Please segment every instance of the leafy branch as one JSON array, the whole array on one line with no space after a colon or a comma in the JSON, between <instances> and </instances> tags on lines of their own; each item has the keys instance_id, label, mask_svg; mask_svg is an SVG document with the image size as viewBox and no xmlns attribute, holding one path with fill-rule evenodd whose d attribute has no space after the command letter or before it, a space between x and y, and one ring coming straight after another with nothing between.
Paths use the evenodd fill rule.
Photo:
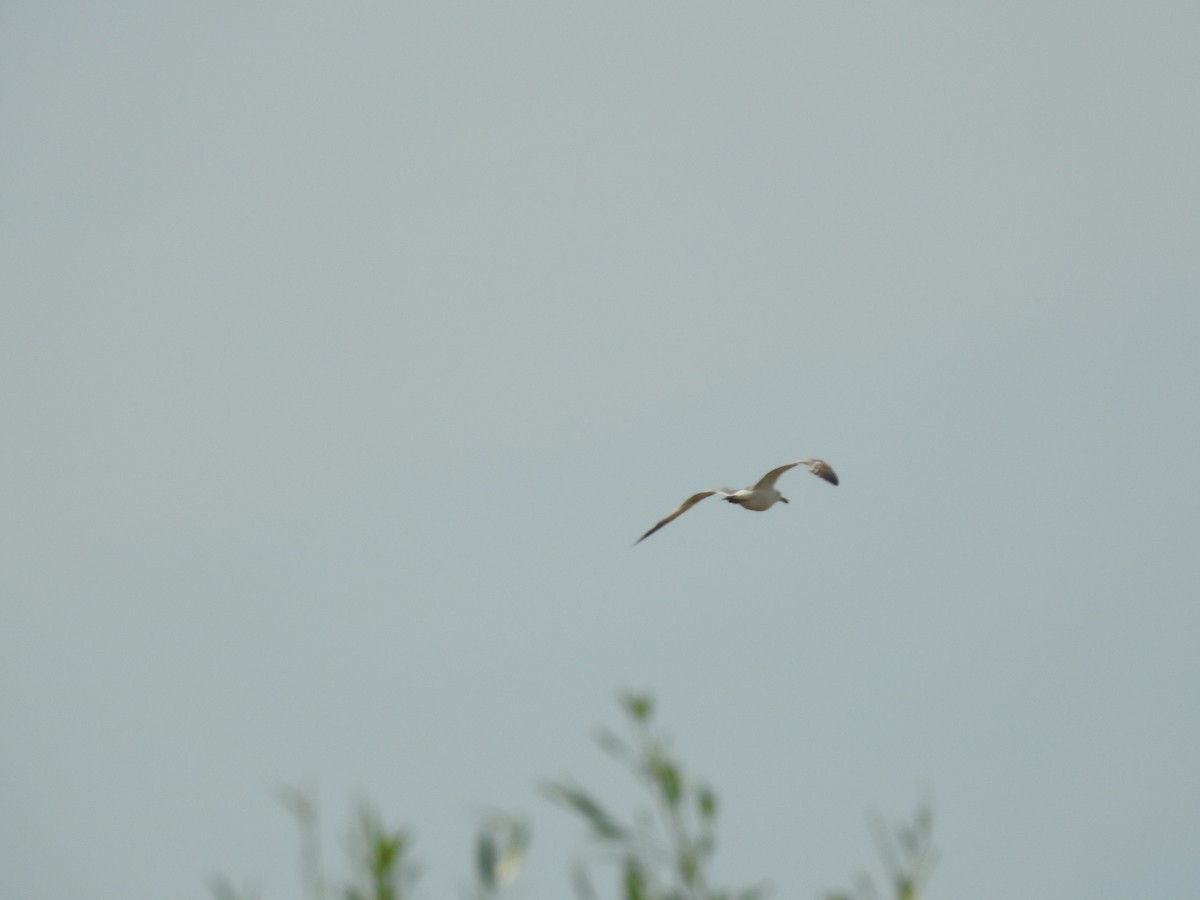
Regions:
<instances>
[{"instance_id":1,"label":"leafy branch","mask_svg":"<svg viewBox=\"0 0 1200 900\"><path fill-rule=\"evenodd\" d=\"M620 699L631 732L628 740L605 730L597 741L608 754L628 769L653 798L653 811L629 824L608 812L599 801L581 787L562 781L546 784L545 793L552 800L582 818L601 847L619 861L621 894L623 900L757 900L767 893L765 884L734 890L712 888L708 872L716 848L717 796L707 784L687 778L681 763L670 753L665 740L653 727L653 698L643 694L625 694ZM597 897L587 867L581 864L576 867L574 882L577 895L583 900Z\"/></svg>"},{"instance_id":2,"label":"leafy branch","mask_svg":"<svg viewBox=\"0 0 1200 900\"><path fill-rule=\"evenodd\" d=\"M597 736L600 747L629 772L650 797L650 807L627 820L613 814L586 789L567 781L548 782L542 790L550 800L582 819L605 861L616 863L619 900L760 900L769 892L766 883L734 889L713 887L710 872L717 845L718 798L705 782L689 777L654 722L654 704L650 695L629 693L619 697L629 733L625 738L605 729ZM364 803L353 822L347 847L353 876L342 884L330 880L322 865L318 809L312 794L289 788L280 795L299 829L300 871L305 900L409 900L419 871L411 856L412 837L408 829L386 826L378 812ZM872 828L888 885L895 900L918 900L938 858L932 842L933 816L928 804L919 808L912 823L889 828L877 819ZM517 877L532 837L525 819L494 811L482 818L475 843L475 896L480 900L498 900ZM572 881L578 900L599 900L588 865L580 860L572 869ZM239 890L222 876L209 882L213 900L259 900L257 890ZM870 877L863 875L854 890L827 892L824 900L877 900L880 895Z\"/></svg>"}]
</instances>

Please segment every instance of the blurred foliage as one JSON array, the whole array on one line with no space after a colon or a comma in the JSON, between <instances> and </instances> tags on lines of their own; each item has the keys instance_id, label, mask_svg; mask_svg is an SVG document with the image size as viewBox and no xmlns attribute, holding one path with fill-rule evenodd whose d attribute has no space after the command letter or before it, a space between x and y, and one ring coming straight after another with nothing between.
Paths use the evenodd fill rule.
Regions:
<instances>
[{"instance_id":1,"label":"blurred foliage","mask_svg":"<svg viewBox=\"0 0 1200 900\"><path fill-rule=\"evenodd\" d=\"M411 896L410 891L419 872L409 855L411 838L404 828L388 828L375 810L367 804L361 805L350 831L347 848L352 875L349 881L332 888L325 874L321 857L319 812L312 794L295 788L288 788L280 792L281 801L295 819L299 832L300 858L300 878L306 900L403 900ZM238 891L227 878L217 877L209 883L214 900L260 900L257 891Z\"/></svg>"},{"instance_id":2,"label":"blurred foliage","mask_svg":"<svg viewBox=\"0 0 1200 900\"><path fill-rule=\"evenodd\" d=\"M888 884L896 900L918 900L937 860L937 853L932 843L933 814L930 804L924 804L917 808L912 824L901 824L889 829L878 816L872 823L872 830ZM826 900L877 900L880 896L873 879L865 874L860 876L856 890L851 892L837 891L826 893Z\"/></svg>"},{"instance_id":3,"label":"blurred foliage","mask_svg":"<svg viewBox=\"0 0 1200 900\"><path fill-rule=\"evenodd\" d=\"M477 873L480 896L490 897L516 878L522 863L531 838L529 827L523 819L501 813L493 813L483 818L476 838L477 862Z\"/></svg>"},{"instance_id":4,"label":"blurred foliage","mask_svg":"<svg viewBox=\"0 0 1200 900\"><path fill-rule=\"evenodd\" d=\"M652 798L652 810L625 823L607 811L597 799L580 787L564 782L551 782L544 790L550 799L582 818L607 858L618 861L620 897L626 900L756 900L767 893L765 884L734 890L711 887L708 871L716 848L717 798L710 786L688 778L681 763L670 752L663 736L653 728L654 701L646 694L625 694L620 700L628 721L630 736L626 740L609 731L602 731L597 742L612 757L626 767ZM597 897L587 865L579 863L574 870L576 894L584 900Z\"/></svg>"},{"instance_id":5,"label":"blurred foliage","mask_svg":"<svg viewBox=\"0 0 1200 900\"><path fill-rule=\"evenodd\" d=\"M365 806L359 810L357 826L352 834L350 847L353 856L357 883L347 885L344 889L345 900L401 900L408 895L408 889L417 877L417 870L405 855L409 845L409 835L402 829L388 829L374 810Z\"/></svg>"},{"instance_id":6,"label":"blurred foliage","mask_svg":"<svg viewBox=\"0 0 1200 900\"><path fill-rule=\"evenodd\" d=\"M715 792L702 781L689 777L654 724L654 701L648 694L622 694L620 704L627 720L628 737L602 730L597 740L601 748L628 771L650 799L649 807L626 819L613 814L583 787L564 781L548 782L543 791L550 800L581 819L600 851L598 857L615 871L615 896L623 900L760 900L769 892L766 883L734 889L712 886L710 870L715 851L719 804ZM307 792L289 787L280 797L298 825L301 881L306 900L405 900L411 896L419 871L411 856L412 838L406 829L387 826L373 808L363 803L354 819L347 846L351 875L346 882L332 883L324 872L321 856L319 815L314 798ZM919 808L912 823L889 828L876 819L873 830L890 897L900 900L918 900L937 859L932 842L932 812L927 804ZM525 819L494 811L482 817L476 837L475 896L481 900L499 900L517 877L531 841L531 831ZM581 859L572 866L571 881L579 900L599 900L589 864ZM208 885L214 900L261 900L257 889L237 889L227 878L217 877ZM874 880L863 874L854 890L826 892L824 900L880 900Z\"/></svg>"}]
</instances>

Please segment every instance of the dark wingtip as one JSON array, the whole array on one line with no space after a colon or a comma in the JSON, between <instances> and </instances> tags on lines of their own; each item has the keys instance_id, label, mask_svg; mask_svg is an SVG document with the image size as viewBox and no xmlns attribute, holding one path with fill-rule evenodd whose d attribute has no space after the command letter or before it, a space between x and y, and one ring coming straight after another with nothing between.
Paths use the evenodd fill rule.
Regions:
<instances>
[{"instance_id":1,"label":"dark wingtip","mask_svg":"<svg viewBox=\"0 0 1200 900\"><path fill-rule=\"evenodd\" d=\"M831 471L825 476L827 481L831 483L836 486L840 483L837 475Z\"/></svg>"}]
</instances>

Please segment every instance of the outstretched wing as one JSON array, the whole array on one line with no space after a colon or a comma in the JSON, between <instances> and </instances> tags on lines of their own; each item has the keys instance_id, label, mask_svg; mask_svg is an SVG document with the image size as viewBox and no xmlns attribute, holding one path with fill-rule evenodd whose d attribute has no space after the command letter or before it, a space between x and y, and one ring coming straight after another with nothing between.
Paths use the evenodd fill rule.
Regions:
<instances>
[{"instance_id":1,"label":"outstretched wing","mask_svg":"<svg viewBox=\"0 0 1200 900\"><path fill-rule=\"evenodd\" d=\"M829 464L822 460L815 459L801 461L808 464L811 473L836 486L839 482L838 476Z\"/></svg>"},{"instance_id":2,"label":"outstretched wing","mask_svg":"<svg viewBox=\"0 0 1200 900\"><path fill-rule=\"evenodd\" d=\"M794 467L802 465L807 466L811 473L834 485L839 483L838 478L832 467L822 460L810 458L806 458L783 465L770 471L756 483L755 488L757 490L774 488L775 483L782 474Z\"/></svg>"},{"instance_id":3,"label":"outstretched wing","mask_svg":"<svg viewBox=\"0 0 1200 900\"><path fill-rule=\"evenodd\" d=\"M651 535L687 511L697 503L713 494L727 494L727 491L713 489L699 492L689 497L673 511L657 523L636 541L635 545Z\"/></svg>"}]
</instances>

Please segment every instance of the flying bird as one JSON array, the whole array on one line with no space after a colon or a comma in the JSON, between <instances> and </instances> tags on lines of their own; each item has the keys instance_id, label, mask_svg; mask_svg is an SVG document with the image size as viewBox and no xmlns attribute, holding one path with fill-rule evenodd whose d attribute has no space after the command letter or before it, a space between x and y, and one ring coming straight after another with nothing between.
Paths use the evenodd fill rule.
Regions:
<instances>
[{"instance_id":1,"label":"flying bird","mask_svg":"<svg viewBox=\"0 0 1200 900\"><path fill-rule=\"evenodd\" d=\"M782 465L768 472L754 486L736 490L726 488L706 490L694 494L685 500L673 511L658 522L636 541L635 545L665 526L707 497L717 495L748 510L765 511L778 502L789 502L775 487L776 480L785 472L797 466L806 466L811 473L836 486L839 482L838 477L832 468L822 459L807 458Z\"/></svg>"}]
</instances>

